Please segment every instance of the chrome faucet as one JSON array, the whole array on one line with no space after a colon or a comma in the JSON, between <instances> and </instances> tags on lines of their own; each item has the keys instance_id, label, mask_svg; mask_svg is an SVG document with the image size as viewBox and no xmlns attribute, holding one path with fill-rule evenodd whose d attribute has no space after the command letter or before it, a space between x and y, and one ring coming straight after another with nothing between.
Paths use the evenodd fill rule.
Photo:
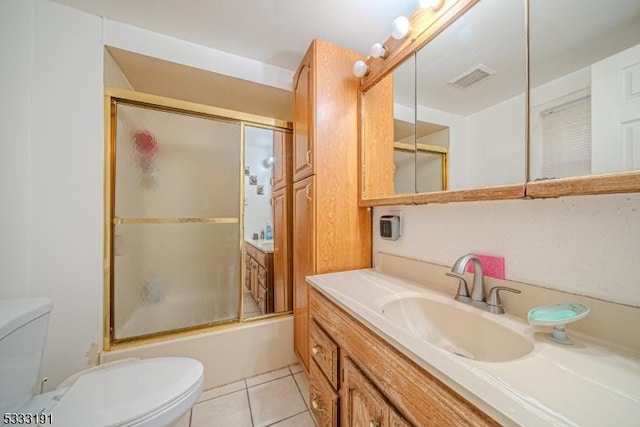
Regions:
<instances>
[{"instance_id":1,"label":"chrome faucet","mask_svg":"<svg viewBox=\"0 0 640 427\"><path fill-rule=\"evenodd\" d=\"M456 261L453 266L451 272L444 273L448 276L454 277L459 280L459 286L455 299L459 301L496 314L500 314L505 313L499 296L499 291L505 290L516 293L521 293L521 291L516 289L501 286L497 286L491 289L489 293L489 298L486 298L483 267L480 259L472 254L467 254ZM464 276L467 266L469 262L473 262L474 266L474 273L473 286L470 297L467 283Z\"/></svg>"},{"instance_id":2,"label":"chrome faucet","mask_svg":"<svg viewBox=\"0 0 640 427\"><path fill-rule=\"evenodd\" d=\"M471 254L467 254L456 261L452 268L451 273L446 273L446 275L458 278L460 281L460 286L467 289L465 297L469 298L467 285L463 275L469 262L473 262L474 266L474 274L473 287L471 293L471 301L476 302L485 302L485 295L484 274L481 261L475 256Z\"/></svg>"}]
</instances>

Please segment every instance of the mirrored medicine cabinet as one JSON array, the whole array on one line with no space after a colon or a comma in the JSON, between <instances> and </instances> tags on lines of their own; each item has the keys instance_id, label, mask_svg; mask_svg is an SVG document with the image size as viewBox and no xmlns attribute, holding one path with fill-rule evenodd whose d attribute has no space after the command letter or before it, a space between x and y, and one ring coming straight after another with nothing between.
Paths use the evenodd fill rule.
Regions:
<instances>
[{"instance_id":1,"label":"mirrored medicine cabinet","mask_svg":"<svg viewBox=\"0 0 640 427\"><path fill-rule=\"evenodd\" d=\"M413 32L405 41L387 40L388 58L369 58L370 74L361 79L361 204L365 206L532 197L556 197L561 195L640 191L640 25L640 2L636 0L614 0L615 6L604 8L593 0L538 0L534 2L506 0L459 0L445 2L439 11L417 10L411 18Z\"/></svg>"}]
</instances>

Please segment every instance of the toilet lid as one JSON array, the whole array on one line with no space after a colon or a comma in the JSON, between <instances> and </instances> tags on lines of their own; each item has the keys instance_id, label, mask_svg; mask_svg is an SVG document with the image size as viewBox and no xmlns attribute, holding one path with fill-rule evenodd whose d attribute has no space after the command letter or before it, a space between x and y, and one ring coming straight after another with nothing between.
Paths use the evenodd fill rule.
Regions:
<instances>
[{"instance_id":1,"label":"toilet lid","mask_svg":"<svg viewBox=\"0 0 640 427\"><path fill-rule=\"evenodd\" d=\"M56 425L65 426L113 426L128 425L157 411L161 410L199 386L203 376L203 366L198 360L176 357L166 357L137 360L132 362L89 372L79 378L68 390L52 410L52 417Z\"/></svg>"}]
</instances>

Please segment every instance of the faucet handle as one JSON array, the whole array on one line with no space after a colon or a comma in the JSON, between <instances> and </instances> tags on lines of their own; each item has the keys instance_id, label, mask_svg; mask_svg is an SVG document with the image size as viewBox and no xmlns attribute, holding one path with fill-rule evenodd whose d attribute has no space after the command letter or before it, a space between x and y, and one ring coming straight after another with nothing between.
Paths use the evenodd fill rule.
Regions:
<instances>
[{"instance_id":1,"label":"faucet handle","mask_svg":"<svg viewBox=\"0 0 640 427\"><path fill-rule=\"evenodd\" d=\"M459 285L457 293L455 299L458 300L464 300L464 301L468 300L470 296L469 293L467 283L463 276L459 274L451 272L446 272L445 275L459 279Z\"/></svg>"},{"instance_id":2,"label":"faucet handle","mask_svg":"<svg viewBox=\"0 0 640 427\"><path fill-rule=\"evenodd\" d=\"M502 286L497 286L490 289L488 297L486 302L489 307L489 311L496 314L503 314L504 312L499 294L499 291L507 291L519 294L521 291L513 288Z\"/></svg>"}]
</instances>

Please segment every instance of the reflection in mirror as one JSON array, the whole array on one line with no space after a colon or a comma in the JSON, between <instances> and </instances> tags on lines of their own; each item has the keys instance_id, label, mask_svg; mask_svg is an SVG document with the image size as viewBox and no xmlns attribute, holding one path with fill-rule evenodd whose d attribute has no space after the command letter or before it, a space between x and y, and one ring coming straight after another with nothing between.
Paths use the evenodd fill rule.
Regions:
<instances>
[{"instance_id":1,"label":"reflection in mirror","mask_svg":"<svg viewBox=\"0 0 640 427\"><path fill-rule=\"evenodd\" d=\"M530 180L537 180L570 177L640 169L640 2L636 0L614 0L604 3L594 0L535 0L530 7L530 73L531 77L530 120Z\"/></svg>"},{"instance_id":2,"label":"reflection in mirror","mask_svg":"<svg viewBox=\"0 0 640 427\"><path fill-rule=\"evenodd\" d=\"M416 126L416 193L425 193L439 191L443 191L448 189L447 180L447 163L449 144L449 128L450 127L418 120Z\"/></svg>"},{"instance_id":3,"label":"reflection in mirror","mask_svg":"<svg viewBox=\"0 0 640 427\"><path fill-rule=\"evenodd\" d=\"M393 71L393 126L394 132L393 136L394 156L394 194L411 194L415 193L415 106L415 56L413 55Z\"/></svg>"},{"instance_id":4,"label":"reflection in mirror","mask_svg":"<svg viewBox=\"0 0 640 427\"><path fill-rule=\"evenodd\" d=\"M432 151L418 150L419 164L429 164L429 167L418 166L417 192L439 191L443 188L452 190L525 183L525 123L526 111L524 91L526 87L524 2L509 0L480 1L436 37L417 52L416 67L417 129L427 129L418 136L418 144L422 144Z\"/></svg>"},{"instance_id":5,"label":"reflection in mirror","mask_svg":"<svg viewBox=\"0 0 640 427\"><path fill-rule=\"evenodd\" d=\"M244 180L244 209L245 285L243 289L243 318L250 318L266 314L267 289L263 285L273 277L273 263L272 258L273 250L272 229L268 231L273 225L273 220L270 202L271 194L270 180L273 161L273 130L245 125L244 139L245 149ZM260 272L263 276L262 285L259 281Z\"/></svg>"},{"instance_id":6,"label":"reflection in mirror","mask_svg":"<svg viewBox=\"0 0 640 427\"><path fill-rule=\"evenodd\" d=\"M364 185L362 189L363 198L379 198L407 194L413 195L415 190L415 59L412 54L407 60L369 89L362 96L363 167L362 169Z\"/></svg>"},{"instance_id":7,"label":"reflection in mirror","mask_svg":"<svg viewBox=\"0 0 640 427\"><path fill-rule=\"evenodd\" d=\"M291 142L291 133L279 130L245 125L244 130L245 159L244 170L244 261L245 268L243 292L243 318L252 318L277 313L289 312L292 308L292 285L290 279L290 264L289 260L290 236L286 229L289 221L289 211L283 204L283 195L286 194L285 161Z\"/></svg>"}]
</instances>

